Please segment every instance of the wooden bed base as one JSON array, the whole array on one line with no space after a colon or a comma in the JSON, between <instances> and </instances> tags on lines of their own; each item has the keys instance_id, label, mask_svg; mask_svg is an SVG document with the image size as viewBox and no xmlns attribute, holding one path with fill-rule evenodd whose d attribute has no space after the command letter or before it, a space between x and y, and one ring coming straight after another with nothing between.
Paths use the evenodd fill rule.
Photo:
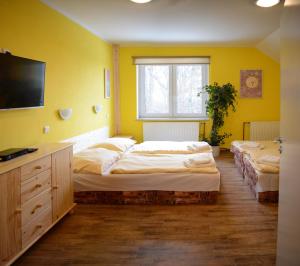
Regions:
<instances>
[{"instance_id":1,"label":"wooden bed base","mask_svg":"<svg viewBox=\"0 0 300 266\"><path fill-rule=\"evenodd\" d=\"M214 204L217 200L218 191L200 192L190 192L168 191L131 191L127 192L123 191L84 191L82 192L75 192L74 195L76 203L85 203L92 204L96 203L107 204L137 204L146 205L150 204L167 205L194 204Z\"/></svg>"},{"instance_id":2,"label":"wooden bed base","mask_svg":"<svg viewBox=\"0 0 300 266\"><path fill-rule=\"evenodd\" d=\"M277 191L267 191L265 192L258 192L256 198L257 196L258 201L261 202L267 202L278 203L279 196L279 192Z\"/></svg>"}]
</instances>

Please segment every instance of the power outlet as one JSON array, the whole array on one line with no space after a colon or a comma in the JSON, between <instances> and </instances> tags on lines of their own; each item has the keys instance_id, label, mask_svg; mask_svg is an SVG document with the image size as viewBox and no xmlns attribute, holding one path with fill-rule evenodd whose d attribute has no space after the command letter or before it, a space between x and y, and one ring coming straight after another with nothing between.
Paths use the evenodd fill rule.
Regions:
<instances>
[{"instance_id":1,"label":"power outlet","mask_svg":"<svg viewBox=\"0 0 300 266\"><path fill-rule=\"evenodd\" d=\"M47 125L43 127L43 132L44 134L48 134L50 131L50 127L51 126Z\"/></svg>"}]
</instances>

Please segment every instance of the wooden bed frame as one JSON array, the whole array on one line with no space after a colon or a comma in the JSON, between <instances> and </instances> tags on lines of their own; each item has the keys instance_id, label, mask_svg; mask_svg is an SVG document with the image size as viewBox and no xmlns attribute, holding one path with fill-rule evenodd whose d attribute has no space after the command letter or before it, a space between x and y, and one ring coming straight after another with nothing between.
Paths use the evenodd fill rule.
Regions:
<instances>
[{"instance_id":1,"label":"wooden bed frame","mask_svg":"<svg viewBox=\"0 0 300 266\"><path fill-rule=\"evenodd\" d=\"M150 204L167 205L194 204L212 204L217 201L218 191L200 192L190 192L168 191L86 191L82 192L75 192L74 195L76 203L81 203L92 204L96 203L107 204L118 204L122 205L129 204L137 204L146 205Z\"/></svg>"}]
</instances>

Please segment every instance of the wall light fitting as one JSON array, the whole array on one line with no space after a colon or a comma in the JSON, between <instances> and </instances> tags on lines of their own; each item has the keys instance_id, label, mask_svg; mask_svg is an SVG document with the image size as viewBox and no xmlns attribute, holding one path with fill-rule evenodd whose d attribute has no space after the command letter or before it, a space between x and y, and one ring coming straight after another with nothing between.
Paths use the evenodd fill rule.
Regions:
<instances>
[{"instance_id":1,"label":"wall light fitting","mask_svg":"<svg viewBox=\"0 0 300 266\"><path fill-rule=\"evenodd\" d=\"M102 111L102 106L99 104L95 105L93 107L94 112L97 114Z\"/></svg>"},{"instance_id":2,"label":"wall light fitting","mask_svg":"<svg viewBox=\"0 0 300 266\"><path fill-rule=\"evenodd\" d=\"M61 118L61 119L66 120L70 119L72 115L72 108L67 108L63 109L59 109L58 111L59 115Z\"/></svg>"}]
</instances>

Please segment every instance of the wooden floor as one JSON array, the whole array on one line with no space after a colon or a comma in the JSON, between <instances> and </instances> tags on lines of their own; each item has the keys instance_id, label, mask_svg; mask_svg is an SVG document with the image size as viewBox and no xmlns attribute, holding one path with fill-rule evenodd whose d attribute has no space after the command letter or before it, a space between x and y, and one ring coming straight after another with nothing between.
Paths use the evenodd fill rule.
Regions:
<instances>
[{"instance_id":1,"label":"wooden floor","mask_svg":"<svg viewBox=\"0 0 300 266\"><path fill-rule=\"evenodd\" d=\"M171 265L206 265L254 265L275 265L277 214L277 204L261 204L256 202L247 185L243 184L242 178L235 167L231 155L224 153L218 161L218 166L222 175L221 192L216 205L162 206L118 206L96 205L79 205L73 215L69 215L48 233L15 263L15 265Z\"/></svg>"}]
</instances>

